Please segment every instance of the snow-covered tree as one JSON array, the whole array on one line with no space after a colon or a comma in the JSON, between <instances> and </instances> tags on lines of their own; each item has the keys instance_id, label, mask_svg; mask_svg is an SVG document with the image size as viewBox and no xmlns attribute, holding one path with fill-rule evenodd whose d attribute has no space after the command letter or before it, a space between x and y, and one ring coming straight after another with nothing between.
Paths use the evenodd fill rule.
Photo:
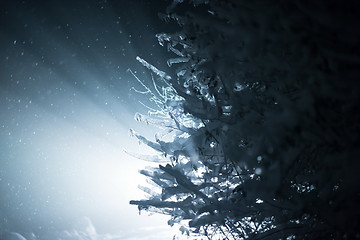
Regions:
<instances>
[{"instance_id":1,"label":"snow-covered tree","mask_svg":"<svg viewBox=\"0 0 360 240\"><path fill-rule=\"evenodd\" d=\"M182 233L200 235L212 239L351 239L360 238L360 213L359 150L360 94L358 82L360 78L360 31L356 28L360 14L358 4L350 1L295 1L195 0L189 1L175 0L161 17L167 21L174 20L183 28L179 32L157 34L159 43L174 54L174 58L168 60L169 70L164 72L142 59L137 59L153 72L153 87L148 86L139 79L154 105L147 116L138 114L136 118L140 121L159 126L162 130L154 142L132 131L139 140L160 153L154 156L135 156L160 163L159 167L152 167L141 171L153 184L153 188L143 188L149 195L148 200L130 201L141 209L170 215L169 225L180 224Z\"/></svg>"}]
</instances>

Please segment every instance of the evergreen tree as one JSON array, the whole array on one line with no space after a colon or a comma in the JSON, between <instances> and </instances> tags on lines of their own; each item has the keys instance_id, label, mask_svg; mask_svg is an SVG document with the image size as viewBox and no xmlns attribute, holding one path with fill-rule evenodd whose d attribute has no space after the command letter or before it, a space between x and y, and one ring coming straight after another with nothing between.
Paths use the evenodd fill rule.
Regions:
<instances>
[{"instance_id":1,"label":"evergreen tree","mask_svg":"<svg viewBox=\"0 0 360 240\"><path fill-rule=\"evenodd\" d=\"M356 28L360 14L357 4L353 2L325 1L293 1L197 0L189 1L175 0L161 17L167 21L174 20L183 28L179 32L157 34L159 43L174 54L175 58L167 60L170 70L166 73L138 57L140 62L154 73L152 89L139 79L153 103L158 107L151 110L148 116L137 114L137 120L159 126L163 131L156 136L156 141L151 141L134 132L139 140L159 152L156 156L135 156L161 163L158 167L149 168L140 172L151 180L155 189L142 188L149 194L149 199L129 202L144 210L170 215L169 225L180 224L182 233L199 235L212 239L360 239L360 220L359 160L359 142L360 103L359 87L360 67L359 44L360 31ZM169 134L173 139L164 140Z\"/></svg>"}]
</instances>

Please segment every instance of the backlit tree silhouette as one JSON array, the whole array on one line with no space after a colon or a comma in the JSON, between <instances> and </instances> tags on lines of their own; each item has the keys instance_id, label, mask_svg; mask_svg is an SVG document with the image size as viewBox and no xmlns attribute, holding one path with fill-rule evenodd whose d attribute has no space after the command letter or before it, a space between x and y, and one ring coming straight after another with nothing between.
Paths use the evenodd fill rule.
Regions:
<instances>
[{"instance_id":1,"label":"backlit tree silhouette","mask_svg":"<svg viewBox=\"0 0 360 240\"><path fill-rule=\"evenodd\" d=\"M138 61L153 72L153 85L149 86L139 79L150 99L152 106L148 115L137 114L137 120L158 126L161 130L153 142L132 131L135 137L159 153L154 156L136 156L161 164L141 171L153 183L153 188L143 188L149 195L148 199L130 202L145 210L170 215L169 225L180 224L180 230L187 235L199 235L212 239L351 239L360 238L360 211L358 205L360 198L358 175L359 171L359 104L360 100L358 80L360 76L359 33L355 25L360 19L357 4L351 2L327 1L268 1L202 0L184 1L176 0L170 5L165 14L161 15L166 21L176 21L183 29L178 32L157 34L159 42L176 56L168 61L170 69L165 73L138 56Z\"/></svg>"}]
</instances>

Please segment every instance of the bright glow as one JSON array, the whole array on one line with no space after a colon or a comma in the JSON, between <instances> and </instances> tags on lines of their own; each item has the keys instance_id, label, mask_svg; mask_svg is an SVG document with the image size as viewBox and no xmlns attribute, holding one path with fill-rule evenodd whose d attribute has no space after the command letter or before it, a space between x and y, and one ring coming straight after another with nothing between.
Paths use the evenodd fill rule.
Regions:
<instances>
[{"instance_id":1,"label":"bright glow","mask_svg":"<svg viewBox=\"0 0 360 240\"><path fill-rule=\"evenodd\" d=\"M36 212L30 212L34 219L40 218L44 219L60 218L67 221L77 221L79 216L88 216L100 232L124 233L138 229L139 230L146 226L152 228L163 226L169 228L166 224L167 217L161 216L148 217L144 215L139 216L137 207L129 205L130 200L144 198L144 194L137 186L146 184L145 179L137 170L143 169L148 163L132 157L124 152L124 148L130 152L138 152L145 154L149 151L145 145L139 145L135 138L129 137L129 130L125 127L130 121L136 125L133 117L120 105L117 110L122 113L123 119L121 123L103 109L88 99L86 95L77 92L77 101L82 104L71 106L76 115L64 118L61 114L63 106L55 98L51 107L58 107L57 112L46 109L33 102L22 115L14 120L21 125L20 131L14 131L10 134L16 143L12 148L13 156L16 160L13 164L13 171L22 172L22 175L17 174L16 178L23 184L27 185L33 199L29 199L24 195L21 205L29 209L37 209ZM68 92L72 92L71 87L64 85Z\"/></svg>"},{"instance_id":2,"label":"bright glow","mask_svg":"<svg viewBox=\"0 0 360 240\"><path fill-rule=\"evenodd\" d=\"M155 133L147 126L135 122L133 116L136 110L142 112L138 99L146 103L147 97L137 95L129 89L137 83L125 70L130 68L145 80L151 80L149 73L143 73L144 69L135 59L136 55L150 55L149 60L161 61L167 49L156 49L157 41L154 37L156 31L157 12L167 6L156 9L137 1L86 3L65 2L41 3L9 1L2 7L7 10L4 16L5 25L1 27L0 44L3 50L0 59L0 159L0 236L3 231L32 232L40 239L55 239L56 231L71 230L76 222L84 217L90 219L98 235L90 239L102 239L99 235L114 234L124 239L143 239L161 226L167 229L167 217L138 215L137 207L129 205L131 199L142 199L144 194L136 187L146 181L137 171L149 164L125 154L124 149L130 152L146 153L145 147L129 136L129 129L133 128L140 133L153 137ZM171 239L172 235L163 233L163 239ZM136 21L130 9L136 10ZM142 14L150 10L155 14Z\"/></svg>"}]
</instances>

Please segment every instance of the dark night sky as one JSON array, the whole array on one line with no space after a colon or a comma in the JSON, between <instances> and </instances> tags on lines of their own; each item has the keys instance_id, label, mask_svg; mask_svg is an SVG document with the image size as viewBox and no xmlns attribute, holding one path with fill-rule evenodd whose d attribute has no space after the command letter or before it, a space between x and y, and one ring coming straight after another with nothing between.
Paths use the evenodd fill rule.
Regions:
<instances>
[{"instance_id":1,"label":"dark night sky","mask_svg":"<svg viewBox=\"0 0 360 240\"><path fill-rule=\"evenodd\" d=\"M163 23L156 14L166 9L167 1L138 0L134 1L116 0L30 1L5 0L0 2L0 231L16 231L25 235L33 232L38 235L49 235L72 228L81 217L89 217L99 233L119 234L124 240L126 234L137 239L166 223L163 219L139 216L136 207L127 205L130 199L141 197L141 191L135 188L141 180L137 172L145 163L124 154L123 149L134 151L144 151L128 133L129 127L150 135L149 127L136 123L133 118L136 111L147 112L138 102L140 96L129 89L137 84L126 69L133 69L141 79L149 79L149 73L134 59L138 55L166 71L166 49L160 47L155 37L155 33L174 31L174 25ZM132 232L140 234L136 237Z\"/></svg>"}]
</instances>

